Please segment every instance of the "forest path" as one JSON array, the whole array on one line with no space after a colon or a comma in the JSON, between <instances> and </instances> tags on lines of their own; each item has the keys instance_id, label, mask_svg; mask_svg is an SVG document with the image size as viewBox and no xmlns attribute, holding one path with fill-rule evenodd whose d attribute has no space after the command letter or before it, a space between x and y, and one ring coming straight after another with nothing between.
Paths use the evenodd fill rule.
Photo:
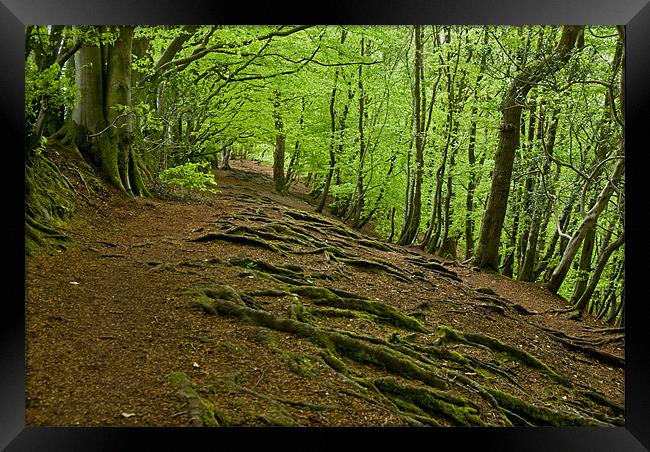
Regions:
<instances>
[{"instance_id":1,"label":"forest path","mask_svg":"<svg viewBox=\"0 0 650 452\"><path fill-rule=\"evenodd\" d=\"M55 425L121 426L246 425L361 426L400 425L621 425L624 389L623 333L608 331L605 324L592 319L577 321L550 311L566 304L542 288L435 259L417 250L385 244L348 228L332 217L313 214L302 186L289 197L273 193L270 169L254 162L234 162L232 172L216 172L220 193L186 201L128 199L112 193L80 209L69 231L75 242L67 250L26 259L27 419L28 426Z\"/></svg>"}]
</instances>

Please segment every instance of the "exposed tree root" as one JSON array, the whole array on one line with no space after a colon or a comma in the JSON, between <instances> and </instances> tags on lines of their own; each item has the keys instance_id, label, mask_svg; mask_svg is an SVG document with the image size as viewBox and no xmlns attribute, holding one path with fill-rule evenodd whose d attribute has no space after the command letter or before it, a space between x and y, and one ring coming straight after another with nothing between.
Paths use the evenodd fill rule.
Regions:
<instances>
[{"instance_id":1,"label":"exposed tree root","mask_svg":"<svg viewBox=\"0 0 650 452\"><path fill-rule=\"evenodd\" d=\"M459 282L463 282L460 277L459 278L457 273L443 266L439 261L435 260L429 260L413 258L408 258L408 257L404 260L420 267L426 268L439 274Z\"/></svg>"},{"instance_id":2,"label":"exposed tree root","mask_svg":"<svg viewBox=\"0 0 650 452\"><path fill-rule=\"evenodd\" d=\"M256 260L245 257L228 259L228 261L231 265L252 269L271 274L275 276L288 276L294 278L295 281L304 281L306 284L308 279L331 280L335 279L333 276L324 272L305 270L298 266L290 264L281 265L277 265L261 260Z\"/></svg>"},{"instance_id":3,"label":"exposed tree root","mask_svg":"<svg viewBox=\"0 0 650 452\"><path fill-rule=\"evenodd\" d=\"M597 349L587 345L582 345L568 339L563 338L559 335L548 332L551 337L565 346L570 349L579 351L599 361L604 364L619 368L625 368L625 358L614 355Z\"/></svg>"},{"instance_id":4,"label":"exposed tree root","mask_svg":"<svg viewBox=\"0 0 650 452\"><path fill-rule=\"evenodd\" d=\"M607 338L596 339L592 339L580 337L570 336L565 333L561 331L554 330L543 326L538 327L556 337L562 338L572 342L577 345L590 346L599 346L607 344L612 342L623 341L625 336L621 335L612 336Z\"/></svg>"},{"instance_id":5,"label":"exposed tree root","mask_svg":"<svg viewBox=\"0 0 650 452\"><path fill-rule=\"evenodd\" d=\"M439 342L443 343L448 341L455 342L460 342L470 344L478 344L486 346L495 352L503 353L519 362L537 370L564 385L571 386L570 380L560 375L548 367L548 366L532 355L522 350L510 346L490 337L477 334L459 332L447 327L441 327L440 331L442 335Z\"/></svg>"},{"instance_id":6,"label":"exposed tree root","mask_svg":"<svg viewBox=\"0 0 650 452\"><path fill-rule=\"evenodd\" d=\"M189 413L191 418L191 425L195 427L211 426L215 427L220 425L216 418L214 406L208 401L202 399L194 388L189 378L185 373L179 372L173 372L170 377L171 382L177 392L177 394L188 406Z\"/></svg>"},{"instance_id":7,"label":"exposed tree root","mask_svg":"<svg viewBox=\"0 0 650 452\"><path fill-rule=\"evenodd\" d=\"M237 235L222 233L208 233L190 240L193 242L205 242L217 240L224 240L232 243L245 244L254 246L270 250L282 255L286 255L285 250L288 250L286 246L283 246L284 250L278 245L265 241L253 236L243 235Z\"/></svg>"},{"instance_id":8,"label":"exposed tree root","mask_svg":"<svg viewBox=\"0 0 650 452\"><path fill-rule=\"evenodd\" d=\"M549 409L544 407L533 405L504 392L488 387L487 390L498 401L499 405L523 417L532 421L537 425L566 426L610 426L612 425L593 418L569 414Z\"/></svg>"},{"instance_id":9,"label":"exposed tree root","mask_svg":"<svg viewBox=\"0 0 650 452\"><path fill-rule=\"evenodd\" d=\"M480 296L474 297L478 300L481 300L496 304L498 306L505 308L510 309L520 314L525 315L536 315L540 313L536 311L531 311L521 305L499 297L493 296L486 296Z\"/></svg>"},{"instance_id":10,"label":"exposed tree root","mask_svg":"<svg viewBox=\"0 0 650 452\"><path fill-rule=\"evenodd\" d=\"M290 286L289 291L312 299L312 303L322 306L332 307L345 310L362 311L373 315L379 320L408 330L420 332L428 332L427 328L417 320L404 314L397 310L379 301L366 300L355 298L343 298L336 295L327 289L318 287ZM325 289L325 291L318 290L314 291L309 289ZM323 296L326 290L327 296Z\"/></svg>"},{"instance_id":11,"label":"exposed tree root","mask_svg":"<svg viewBox=\"0 0 650 452\"><path fill-rule=\"evenodd\" d=\"M261 294L279 295L294 294L309 299L314 305L337 306L337 311L346 312L362 311L378 318L389 312L394 319L394 311L388 310L378 302L342 297L325 288L317 286L289 286L283 290L250 292L242 296L231 288L221 287L193 290L197 296L193 303L207 313L231 316L253 324L302 337L323 348L320 355L325 363L344 378L370 390L379 396L388 410L411 425L438 425L441 418L454 425L495 425L495 419L503 425L612 425L618 419L586 408L574 409L578 415L536 405L500 390L494 389L467 376L472 375L482 378L474 369L499 376L509 383L521 388L505 370L440 346L449 341L483 346L523 363L567 387L571 387L570 383L532 355L485 336L459 332L445 327L441 328L441 339L435 347L422 347L393 335L387 340L348 331L322 328L309 323L308 317L319 309L312 311L297 301L289 306L289 319L283 319L263 310L253 307L243 299ZM402 382L392 377L368 379L352 375L343 358L364 365L379 366L391 374L406 380ZM451 394L449 390L455 386L469 395L478 394L489 403L497 416L487 417L471 399ZM452 369L443 370L445 360L455 362L460 368L458 372ZM598 404L612 409L605 401ZM587 400L595 398L582 393ZM416 384L407 381L421 382Z\"/></svg>"},{"instance_id":12,"label":"exposed tree root","mask_svg":"<svg viewBox=\"0 0 650 452\"><path fill-rule=\"evenodd\" d=\"M355 267L372 271L379 271L391 274L403 282L411 282L412 280L408 274L387 263L375 261L360 259L337 257L335 259L338 261Z\"/></svg>"},{"instance_id":13,"label":"exposed tree root","mask_svg":"<svg viewBox=\"0 0 650 452\"><path fill-rule=\"evenodd\" d=\"M580 393L594 402L602 406L609 408L613 414L622 416L624 413L624 406L621 404L608 399L603 395L597 392L590 390L581 390Z\"/></svg>"},{"instance_id":14,"label":"exposed tree root","mask_svg":"<svg viewBox=\"0 0 650 452\"><path fill-rule=\"evenodd\" d=\"M387 378L377 379L373 381L375 387L390 398L398 398L411 403L418 407L430 415L439 415L453 422L453 425L470 426L486 426L486 423L477 415L477 411L474 404L469 400L452 396L444 392L431 389L398 382L395 378Z\"/></svg>"}]
</instances>

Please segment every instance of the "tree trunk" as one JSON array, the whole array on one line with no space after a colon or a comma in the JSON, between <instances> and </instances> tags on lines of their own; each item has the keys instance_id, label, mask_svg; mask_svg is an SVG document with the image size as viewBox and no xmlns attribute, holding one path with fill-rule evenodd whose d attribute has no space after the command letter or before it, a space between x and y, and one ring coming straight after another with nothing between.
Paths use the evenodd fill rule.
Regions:
<instances>
[{"instance_id":1,"label":"tree trunk","mask_svg":"<svg viewBox=\"0 0 650 452\"><path fill-rule=\"evenodd\" d=\"M610 244L600 252L596 266L587 286L578 299L574 303L576 309L581 314L583 313L589 302L593 294L600 279L600 277L610 257L624 242L624 233L618 239Z\"/></svg>"},{"instance_id":2,"label":"tree trunk","mask_svg":"<svg viewBox=\"0 0 650 452\"><path fill-rule=\"evenodd\" d=\"M331 94L329 107L331 130L329 156L329 166L323 190L322 196L316 209L316 212L322 212L327 200L331 182L334 172L336 161L336 156L335 152L336 146L336 118L335 105L337 89L337 84L339 71L338 68L335 72L334 83Z\"/></svg>"},{"instance_id":3,"label":"tree trunk","mask_svg":"<svg viewBox=\"0 0 650 452\"><path fill-rule=\"evenodd\" d=\"M574 284L574 289L569 303L576 304L587 287L596 238L596 221L586 233L582 248L577 274L576 280Z\"/></svg>"},{"instance_id":4,"label":"tree trunk","mask_svg":"<svg viewBox=\"0 0 650 452\"><path fill-rule=\"evenodd\" d=\"M544 234L546 223L543 219L547 212L547 204L541 194L533 198L533 204L534 212L527 238L523 263L518 273L518 280L531 282L535 280L535 266L538 255L538 242L540 234ZM557 126L556 116L558 112L554 111L551 116L551 120L546 131L546 137L544 141L544 152L546 157L541 176L540 187L544 187L548 184L543 180L549 171L551 166L551 157L553 153ZM541 119L538 128L538 136L540 139L543 132L543 123Z\"/></svg>"},{"instance_id":5,"label":"tree trunk","mask_svg":"<svg viewBox=\"0 0 650 452\"><path fill-rule=\"evenodd\" d=\"M219 170L231 170L231 168L229 164L229 162L231 155L232 150L230 146L227 146L222 152L219 156L218 166L217 166Z\"/></svg>"},{"instance_id":6,"label":"tree trunk","mask_svg":"<svg viewBox=\"0 0 650 452\"><path fill-rule=\"evenodd\" d=\"M475 149L476 145L477 120L476 116L479 108L476 105L472 107L468 151L468 162L470 170L465 207L466 207L465 222L465 258L468 259L474 256L474 221L473 217L474 205L474 192L476 188L476 171L475 167L476 161ZM487 53L483 53L480 62L479 71L474 88L474 100L479 101L478 95L485 68ZM488 46L488 34L486 29L483 38L483 45Z\"/></svg>"},{"instance_id":7,"label":"tree trunk","mask_svg":"<svg viewBox=\"0 0 650 452\"><path fill-rule=\"evenodd\" d=\"M275 190L279 193L284 193L286 184L284 171L285 157L285 143L286 139L281 111L281 94L279 91L275 91L273 105L273 115L276 133L276 137L273 158L273 178Z\"/></svg>"},{"instance_id":8,"label":"tree trunk","mask_svg":"<svg viewBox=\"0 0 650 452\"><path fill-rule=\"evenodd\" d=\"M594 205L583 218L577 229L569 241L560 261L550 278L547 287L552 293L557 293L565 279L568 273L571 264L580 246L590 229L595 223L599 215L606 207L615 189L615 185L620 181L624 173L625 161L624 155L625 151L625 129L623 126L622 135L619 144L619 150L618 159L606 184L600 193ZM625 119L625 54L623 51L622 61L620 87L620 113L624 122ZM624 29L619 28L619 33L624 34Z\"/></svg>"},{"instance_id":9,"label":"tree trunk","mask_svg":"<svg viewBox=\"0 0 650 452\"><path fill-rule=\"evenodd\" d=\"M118 169L118 154L117 147L112 139L112 135L108 132L104 106L104 77L102 55L99 46L84 45L75 56L76 84L80 94L79 99L73 110L72 119L88 137L82 146L82 150L88 153L95 164L100 167L111 183L120 190L125 191Z\"/></svg>"},{"instance_id":10,"label":"tree trunk","mask_svg":"<svg viewBox=\"0 0 650 452\"><path fill-rule=\"evenodd\" d=\"M350 207L351 210L346 214L346 220L351 220L353 226L358 227L363 209L365 204L364 175L364 170L366 149L366 140L364 136L364 121L366 114L366 95L364 91L363 78L363 66L359 64L358 71L358 95L359 99L358 122L359 159L358 162L355 189ZM363 58L365 54L365 38L362 36L360 46L360 54Z\"/></svg>"},{"instance_id":11,"label":"tree trunk","mask_svg":"<svg viewBox=\"0 0 650 452\"><path fill-rule=\"evenodd\" d=\"M406 218L404 227L402 230L398 244L403 245L410 245L416 238L419 229L421 213L421 187L422 181L424 160L423 155L424 142L423 137L423 124L421 114L421 88L423 68L423 58L422 27L415 24L414 29L415 39L414 84L412 91L413 98L412 109L413 116L412 119L415 150L415 169L411 187L412 193Z\"/></svg>"},{"instance_id":12,"label":"tree trunk","mask_svg":"<svg viewBox=\"0 0 650 452\"><path fill-rule=\"evenodd\" d=\"M387 240L390 243L392 243L394 235L395 229L395 207L391 207L389 214L390 222L390 231Z\"/></svg>"},{"instance_id":13,"label":"tree trunk","mask_svg":"<svg viewBox=\"0 0 650 452\"><path fill-rule=\"evenodd\" d=\"M133 193L129 171L129 161L132 157L133 127L132 114L116 107L130 108L131 104L131 54L133 33L134 29L130 26L119 26L119 36L115 43L108 48L107 57L107 76L105 101L104 105L106 122L113 125L110 129L118 149L118 164L121 181L124 188L128 193Z\"/></svg>"},{"instance_id":14,"label":"tree trunk","mask_svg":"<svg viewBox=\"0 0 650 452\"><path fill-rule=\"evenodd\" d=\"M476 176L474 167L476 162L475 153L476 134L477 124L475 117L477 113L477 108L475 105L472 109L468 151L468 162L470 170L465 206L465 258L468 259L473 256L474 244L473 236L474 226L473 214L474 206L474 191L476 187Z\"/></svg>"},{"instance_id":15,"label":"tree trunk","mask_svg":"<svg viewBox=\"0 0 650 452\"><path fill-rule=\"evenodd\" d=\"M483 217L476 256L476 263L479 267L497 270L498 266L500 237L505 215L512 171L516 149L518 145L521 111L528 93L532 87L546 76L557 72L569 59L578 37L583 30L583 26L565 26L559 43L555 49L549 57L539 59L524 68L522 72L517 75L511 84L504 98L501 106L502 118L499 130L499 142L495 157L495 164L489 198Z\"/></svg>"},{"instance_id":16,"label":"tree trunk","mask_svg":"<svg viewBox=\"0 0 650 452\"><path fill-rule=\"evenodd\" d=\"M569 241L560 262L555 269L546 287L552 292L556 294L567 276L571 264L581 245L590 229L592 228L601 212L604 210L617 184L623 175L625 163L623 156L621 155L617 162L607 183L601 192L595 204L585 216Z\"/></svg>"},{"instance_id":17,"label":"tree trunk","mask_svg":"<svg viewBox=\"0 0 650 452\"><path fill-rule=\"evenodd\" d=\"M129 194L142 195L150 195L140 175L137 156L133 147L133 128L131 116L131 66L132 42L134 27L130 26L117 27L119 34L114 44L102 47L85 45L75 54L75 76L80 95L79 99L73 110L71 120L86 138L79 141L81 150L87 153L95 164L100 167L110 182L117 188Z\"/></svg>"}]
</instances>

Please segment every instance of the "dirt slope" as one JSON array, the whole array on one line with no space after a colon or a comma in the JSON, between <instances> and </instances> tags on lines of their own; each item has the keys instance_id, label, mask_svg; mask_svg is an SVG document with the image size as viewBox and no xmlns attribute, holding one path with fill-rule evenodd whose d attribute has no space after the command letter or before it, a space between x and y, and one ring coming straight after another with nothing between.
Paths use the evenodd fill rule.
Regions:
<instances>
[{"instance_id":1,"label":"dirt slope","mask_svg":"<svg viewBox=\"0 0 650 452\"><path fill-rule=\"evenodd\" d=\"M65 251L28 258L26 271L27 355L27 425L178 426L197 425L386 426L419 425L621 425L623 421L624 349L622 333L593 320L578 321L551 311L566 304L539 287L437 260L412 249L385 244L348 228L332 217L313 214L303 188L287 198L273 193L269 169L253 162L235 162L233 172L216 172L221 192L187 201L128 199L112 194L81 208L69 232L75 243Z\"/></svg>"}]
</instances>

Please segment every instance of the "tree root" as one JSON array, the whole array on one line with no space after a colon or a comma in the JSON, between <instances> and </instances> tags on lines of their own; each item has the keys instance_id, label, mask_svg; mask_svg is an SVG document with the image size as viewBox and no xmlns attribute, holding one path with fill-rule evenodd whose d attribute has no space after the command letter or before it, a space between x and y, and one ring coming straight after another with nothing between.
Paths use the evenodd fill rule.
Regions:
<instances>
[{"instance_id":1,"label":"tree root","mask_svg":"<svg viewBox=\"0 0 650 452\"><path fill-rule=\"evenodd\" d=\"M503 425L583 425L612 425L619 420L600 413L585 411L580 414L570 414L535 405L499 390L484 386L466 375L478 375L450 370L442 370L437 361L451 361L468 370L479 368L503 378L510 383L521 388L505 371L492 365L441 347L421 347L392 335L388 341L379 338L341 330L327 329L308 323L309 310L299 303L291 303L289 319L283 319L263 310L253 307L243 298L252 297L251 293L238 296L233 289L216 287L196 290L193 304L207 313L231 316L253 324L302 337L323 348L319 355L326 364L348 381L355 382L379 395L389 411L411 425L438 425L437 417L443 418L455 425L495 425L478 412L478 405L465 398L451 395L447 391L452 384L467 392L478 394L490 404ZM502 353L537 370L563 385L571 387L570 383L532 355L485 336L459 332L442 326L440 343L451 341L483 346L498 353ZM326 288L315 286L289 286L281 291L274 291L271 295L295 294L329 305L346 299L345 303L359 303L359 300L340 297ZM343 358L362 364L378 366L396 376L422 383L427 386L415 386L410 383L399 383L393 377L368 380L351 374Z\"/></svg>"},{"instance_id":2,"label":"tree root","mask_svg":"<svg viewBox=\"0 0 650 452\"><path fill-rule=\"evenodd\" d=\"M184 372L173 372L170 377L171 382L177 392L177 395L187 403L191 420L191 425L195 427L211 426L215 427L219 426L215 410L211 403L201 398L194 388L189 377Z\"/></svg>"},{"instance_id":3,"label":"tree root","mask_svg":"<svg viewBox=\"0 0 650 452\"><path fill-rule=\"evenodd\" d=\"M618 415L623 415L625 410L623 405L614 401L610 400L603 395L597 392L590 390L580 390L579 393L583 395L592 401L602 406L609 408L613 414Z\"/></svg>"},{"instance_id":4,"label":"tree root","mask_svg":"<svg viewBox=\"0 0 650 452\"><path fill-rule=\"evenodd\" d=\"M553 333L549 333L552 338L561 343L570 349L579 351L599 361L604 364L619 368L625 368L625 358L614 355L594 348L586 345L578 344Z\"/></svg>"},{"instance_id":5,"label":"tree root","mask_svg":"<svg viewBox=\"0 0 650 452\"><path fill-rule=\"evenodd\" d=\"M535 311L531 311L521 305L499 297L484 295L486 296L478 296L474 299L491 302L501 307L511 309L516 312L523 315L537 315L541 313Z\"/></svg>"},{"instance_id":6,"label":"tree root","mask_svg":"<svg viewBox=\"0 0 650 452\"><path fill-rule=\"evenodd\" d=\"M391 274L403 282L411 282L412 278L409 275L390 264L380 262L361 259L339 257L335 257L335 260L355 267L372 271L379 271Z\"/></svg>"},{"instance_id":7,"label":"tree root","mask_svg":"<svg viewBox=\"0 0 650 452\"><path fill-rule=\"evenodd\" d=\"M316 286L287 286L286 290L291 293L311 299L312 303L321 306L326 306L346 310L362 311L372 315L380 321L413 331L420 332L428 332L428 329L417 320L382 302L357 297L352 293L353 298L341 297L329 289L324 287Z\"/></svg>"},{"instance_id":8,"label":"tree root","mask_svg":"<svg viewBox=\"0 0 650 452\"><path fill-rule=\"evenodd\" d=\"M451 342L459 342L469 344L478 344L486 346L494 352L503 353L515 360L530 367L538 370L561 384L571 387L571 383L569 379L558 374L534 356L522 350L510 346L490 337L477 334L467 333L462 333L447 327L441 327L439 330L441 334L440 343Z\"/></svg>"},{"instance_id":9,"label":"tree root","mask_svg":"<svg viewBox=\"0 0 650 452\"><path fill-rule=\"evenodd\" d=\"M457 273L445 267L438 261L434 260L430 260L411 258L406 257L404 260L420 267L426 268L429 270L436 272L442 276L447 277L456 281L462 282L462 280Z\"/></svg>"},{"instance_id":10,"label":"tree root","mask_svg":"<svg viewBox=\"0 0 650 452\"><path fill-rule=\"evenodd\" d=\"M342 355L359 362L380 365L391 371L404 376L414 378L436 388L444 388L448 385L444 378L433 371L415 363L407 356L388 347L365 343L357 339L335 332L321 329L300 321L288 319L280 319L267 312L250 308L219 298L212 298L207 293L195 299L194 305L202 309L207 313L227 315L240 318L245 321L280 331L292 333L315 342Z\"/></svg>"},{"instance_id":11,"label":"tree root","mask_svg":"<svg viewBox=\"0 0 650 452\"><path fill-rule=\"evenodd\" d=\"M467 426L486 426L487 424L477 415L477 411L474 404L468 400L452 396L441 391L436 391L429 388L400 383L395 379L390 377L373 380L374 386L380 391L391 398L397 397L411 403L430 415L439 415L451 421L456 425Z\"/></svg>"},{"instance_id":12,"label":"tree root","mask_svg":"<svg viewBox=\"0 0 650 452\"><path fill-rule=\"evenodd\" d=\"M274 244L260 239L256 237L245 235L235 235L223 233L208 233L193 239L189 240L193 242L205 242L217 240L224 240L233 243L250 245L270 250L282 255L286 255L285 251L291 250L287 247Z\"/></svg>"},{"instance_id":13,"label":"tree root","mask_svg":"<svg viewBox=\"0 0 650 452\"><path fill-rule=\"evenodd\" d=\"M512 412L516 413L526 419L537 421L536 425L567 426L612 426L612 424L606 423L593 418L569 414L534 405L531 404L511 395L495 389L487 387L486 390L498 401L499 405Z\"/></svg>"},{"instance_id":14,"label":"tree root","mask_svg":"<svg viewBox=\"0 0 650 452\"><path fill-rule=\"evenodd\" d=\"M305 279L317 279L334 280L334 277L324 272L314 271L309 271L297 266L289 264L283 265L277 265L261 260L256 260L245 257L238 258L232 258L227 261L232 265L252 269L271 274L274 276L290 276L295 281L302 281L306 284L309 282Z\"/></svg>"}]
</instances>

